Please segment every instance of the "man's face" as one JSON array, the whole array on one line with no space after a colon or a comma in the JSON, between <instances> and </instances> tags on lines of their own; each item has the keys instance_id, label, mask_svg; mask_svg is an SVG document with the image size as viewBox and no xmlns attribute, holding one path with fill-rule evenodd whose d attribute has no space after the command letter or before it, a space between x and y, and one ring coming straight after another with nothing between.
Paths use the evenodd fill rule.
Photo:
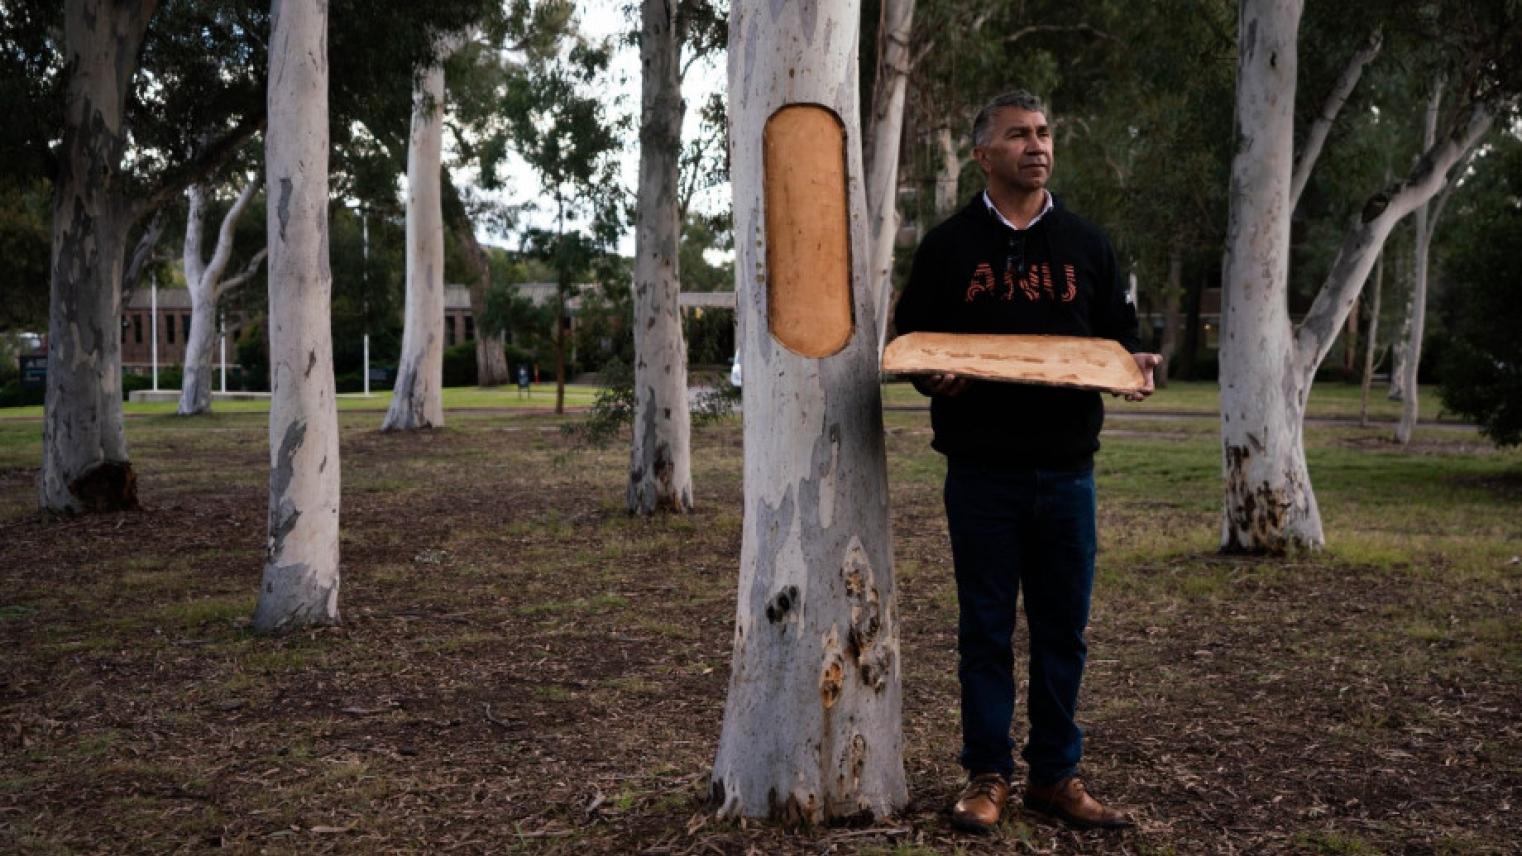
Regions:
<instances>
[{"instance_id":1,"label":"man's face","mask_svg":"<svg viewBox=\"0 0 1522 856\"><path fill-rule=\"evenodd\" d=\"M1031 192L1044 188L1050 178L1053 160L1053 143L1050 129L1045 114L1016 107L1007 107L996 110L989 123L987 144L974 147L973 154L991 184L998 183L1012 190Z\"/></svg>"}]
</instances>

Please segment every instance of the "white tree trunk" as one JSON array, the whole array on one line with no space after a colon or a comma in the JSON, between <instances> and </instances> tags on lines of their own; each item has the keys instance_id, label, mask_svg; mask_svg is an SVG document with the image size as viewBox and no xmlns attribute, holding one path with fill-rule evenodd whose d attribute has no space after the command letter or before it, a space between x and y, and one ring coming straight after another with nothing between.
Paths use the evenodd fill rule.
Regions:
<instances>
[{"instance_id":1,"label":"white tree trunk","mask_svg":"<svg viewBox=\"0 0 1522 856\"><path fill-rule=\"evenodd\" d=\"M1301 417L1309 385L1293 361L1293 337L1286 300L1290 228L1298 25L1302 9L1301 0L1242 0L1239 21L1239 65L1236 92L1237 153L1233 158L1220 357L1220 376L1225 497L1221 545L1224 550L1281 550L1287 547L1317 547L1323 543L1321 521L1304 460Z\"/></svg>"},{"instance_id":2,"label":"white tree trunk","mask_svg":"<svg viewBox=\"0 0 1522 856\"><path fill-rule=\"evenodd\" d=\"M211 261L202 261L204 226L210 202L210 190L204 183L196 182L189 187L186 235L183 254L184 271L191 302L191 326L186 339L186 350L180 398L177 411L180 416L210 412L213 371L212 359L217 333L218 306L222 295L251 278L264 254L263 250L254 256L248 270L231 280L222 279L231 256L236 225L257 191L258 183L251 181L244 187L223 218Z\"/></svg>"},{"instance_id":3,"label":"white tree trunk","mask_svg":"<svg viewBox=\"0 0 1522 856\"><path fill-rule=\"evenodd\" d=\"M677 194L681 123L684 110L680 88L675 4L662 0L643 0L640 47L642 64L642 109L634 282L635 406L627 501L629 512L646 516L659 511L686 513L693 507L686 352L678 301L679 290L678 244L681 227Z\"/></svg>"},{"instance_id":4,"label":"white tree trunk","mask_svg":"<svg viewBox=\"0 0 1522 856\"><path fill-rule=\"evenodd\" d=\"M938 219L950 216L956 208L959 201L957 193L961 162L957 152L953 131L948 125L936 129L936 139L940 160L937 173L935 195L935 212Z\"/></svg>"},{"instance_id":5,"label":"white tree trunk","mask_svg":"<svg viewBox=\"0 0 1522 856\"><path fill-rule=\"evenodd\" d=\"M1398 260L1395 265L1397 282L1406 288L1406 301L1402 317L1402 324L1391 344L1391 367L1387 383L1387 399L1393 401L1401 401L1404 397L1406 347L1413 322L1414 304L1406 264Z\"/></svg>"},{"instance_id":6,"label":"white tree trunk","mask_svg":"<svg viewBox=\"0 0 1522 856\"><path fill-rule=\"evenodd\" d=\"M869 150L864 153L867 173L866 197L869 220L870 273L877 296L877 347L880 355L885 343L893 292L892 274L893 253L899 226L898 197L898 171L907 84L911 60L909 46L915 0L883 0L878 36L878 61L867 138Z\"/></svg>"},{"instance_id":7,"label":"white tree trunk","mask_svg":"<svg viewBox=\"0 0 1522 856\"><path fill-rule=\"evenodd\" d=\"M857 52L860 12L857 2L835 0L813 3L735 3L730 17L729 84L738 302L743 316L745 507L733 664L711 790L721 814L813 823L863 815L881 817L903 806L907 798L902 761L897 613L889 539L886 472L876 347L877 302L870 270L857 113Z\"/></svg>"},{"instance_id":8,"label":"white tree trunk","mask_svg":"<svg viewBox=\"0 0 1522 856\"><path fill-rule=\"evenodd\" d=\"M327 4L298 0L272 0L266 160L269 258L269 340L272 383L269 437L271 467L267 550L253 627L259 633L276 633L308 625L338 622L340 473L338 428L330 328L331 273L328 262L328 115Z\"/></svg>"},{"instance_id":9,"label":"white tree trunk","mask_svg":"<svg viewBox=\"0 0 1522 856\"><path fill-rule=\"evenodd\" d=\"M38 482L40 508L56 512L102 511L137 507L136 477L128 457L122 417L121 376L120 288L127 230L131 219L114 190L126 139L123 123L126 98L136 66L136 56L157 3L71 0L65 4L62 68L69 70L52 213L48 354L43 431L43 459Z\"/></svg>"},{"instance_id":10,"label":"white tree trunk","mask_svg":"<svg viewBox=\"0 0 1522 856\"><path fill-rule=\"evenodd\" d=\"M442 60L420 74L414 96L408 155L408 188L406 218L406 275L404 329L393 398L380 430L385 431L443 427L442 388L444 323L444 253L441 199L441 159L444 95L444 73Z\"/></svg>"},{"instance_id":11,"label":"white tree trunk","mask_svg":"<svg viewBox=\"0 0 1522 856\"><path fill-rule=\"evenodd\" d=\"M1370 314L1365 337L1365 354L1361 382L1360 407L1359 423L1362 428L1368 425L1368 402L1377 353L1377 341L1382 301L1384 262L1384 255L1382 251L1376 261L1373 277L1373 293L1370 305Z\"/></svg>"},{"instance_id":12,"label":"white tree trunk","mask_svg":"<svg viewBox=\"0 0 1522 856\"><path fill-rule=\"evenodd\" d=\"M1408 336L1405 344L1402 384L1402 412L1396 431L1396 440L1403 445L1408 445L1417 420L1419 400L1419 369L1424 332L1429 273L1430 248L1434 230L1430 221L1430 204L1424 200L1414 211L1414 231L1413 275ZM1442 97L1442 79L1440 76L1425 110L1423 128L1423 150L1430 150L1435 143L1437 126Z\"/></svg>"}]
</instances>

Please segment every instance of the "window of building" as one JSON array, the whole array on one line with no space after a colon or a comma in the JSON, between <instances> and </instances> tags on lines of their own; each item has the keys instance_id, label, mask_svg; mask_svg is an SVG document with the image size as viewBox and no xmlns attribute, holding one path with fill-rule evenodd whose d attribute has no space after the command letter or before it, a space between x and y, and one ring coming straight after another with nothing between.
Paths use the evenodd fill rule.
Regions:
<instances>
[{"instance_id":1,"label":"window of building","mask_svg":"<svg viewBox=\"0 0 1522 856\"><path fill-rule=\"evenodd\" d=\"M133 334L134 343L140 345L143 341L143 319L141 314L134 314L132 318Z\"/></svg>"},{"instance_id":2,"label":"window of building","mask_svg":"<svg viewBox=\"0 0 1522 856\"><path fill-rule=\"evenodd\" d=\"M468 316L464 319L465 333L465 340L473 340L475 336L474 324L473 317Z\"/></svg>"},{"instance_id":3,"label":"window of building","mask_svg":"<svg viewBox=\"0 0 1522 856\"><path fill-rule=\"evenodd\" d=\"M446 316L445 321L446 340L447 346L453 347L456 343L455 320L452 316Z\"/></svg>"},{"instance_id":4,"label":"window of building","mask_svg":"<svg viewBox=\"0 0 1522 856\"><path fill-rule=\"evenodd\" d=\"M175 316L170 313L166 313L164 317L166 332L166 343L170 344L174 344L176 340L175 335Z\"/></svg>"},{"instance_id":5,"label":"window of building","mask_svg":"<svg viewBox=\"0 0 1522 856\"><path fill-rule=\"evenodd\" d=\"M182 314L181 319L182 325L181 329L183 337L187 344L190 337L191 323L191 315L187 314Z\"/></svg>"}]
</instances>

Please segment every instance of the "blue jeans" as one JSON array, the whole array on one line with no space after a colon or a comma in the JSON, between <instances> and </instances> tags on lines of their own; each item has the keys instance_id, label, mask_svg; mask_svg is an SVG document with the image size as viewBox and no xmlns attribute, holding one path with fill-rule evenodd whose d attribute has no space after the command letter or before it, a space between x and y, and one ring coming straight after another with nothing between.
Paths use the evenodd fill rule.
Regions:
<instances>
[{"instance_id":1,"label":"blue jeans","mask_svg":"<svg viewBox=\"0 0 1522 856\"><path fill-rule=\"evenodd\" d=\"M950 458L944 489L959 602L958 638L963 737L962 765L973 775L992 771L1013 776L1011 731L1015 690L1012 643L1018 594L1022 588L1030 641L1029 735L1022 752L1031 783L1048 786L1074 773L1082 753L1082 733L1074 719L1087 651L1084 633L1088 619L1096 550L1095 491L1092 470L999 469Z\"/></svg>"}]
</instances>

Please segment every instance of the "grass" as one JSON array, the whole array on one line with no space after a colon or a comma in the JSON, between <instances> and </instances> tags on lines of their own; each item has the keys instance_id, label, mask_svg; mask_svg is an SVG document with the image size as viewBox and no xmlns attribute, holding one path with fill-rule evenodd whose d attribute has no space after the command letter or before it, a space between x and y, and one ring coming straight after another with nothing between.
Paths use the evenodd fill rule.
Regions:
<instances>
[{"instance_id":1,"label":"grass","mask_svg":"<svg viewBox=\"0 0 1522 856\"><path fill-rule=\"evenodd\" d=\"M1171 412L1214 414L1219 413L1219 387L1215 381L1174 381L1143 402L1128 402L1107 398L1107 406L1113 415L1132 413ZM1360 412L1361 388L1357 385L1334 381L1323 381L1313 385L1307 407L1309 417L1356 419ZM1374 422L1398 421L1402 403L1387 400L1381 387L1371 390L1367 413ZM899 406L922 405L927 401L907 381L884 384L884 400L886 404ZM1445 421L1457 421L1453 415L1442 413L1437 387L1427 385L1420 388L1421 418Z\"/></svg>"},{"instance_id":2,"label":"grass","mask_svg":"<svg viewBox=\"0 0 1522 856\"><path fill-rule=\"evenodd\" d=\"M555 401L555 388L553 383L534 385L527 396L520 396L516 387L483 388L479 387L449 387L442 390L445 409L470 409L483 408L517 410L553 408ZM375 390L368 398L358 393L341 394L337 397L338 409L342 411L387 411L393 394L390 390ZM213 400L213 414L267 413L269 408L268 398L249 400ZM128 403L123 404L123 414L130 416L173 416L178 408L175 401ZM596 386L567 384L564 403L569 407L583 407L591 405L597 394ZM43 417L42 405L16 407L0 408L0 419L37 419Z\"/></svg>"}]
</instances>

